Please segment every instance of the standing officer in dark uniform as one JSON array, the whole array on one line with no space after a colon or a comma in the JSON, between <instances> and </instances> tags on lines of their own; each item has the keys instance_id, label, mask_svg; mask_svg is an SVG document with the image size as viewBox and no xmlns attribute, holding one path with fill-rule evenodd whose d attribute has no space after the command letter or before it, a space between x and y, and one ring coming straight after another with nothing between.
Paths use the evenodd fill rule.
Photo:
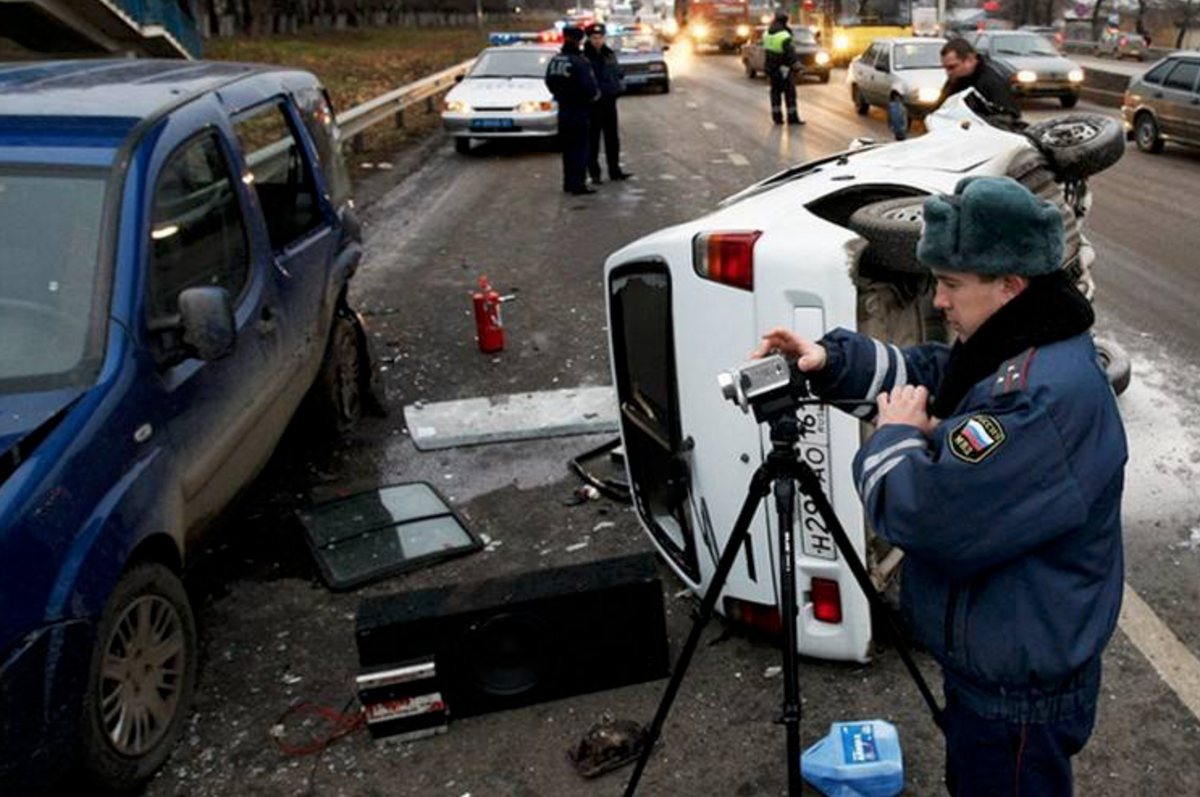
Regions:
<instances>
[{"instance_id":1,"label":"standing officer in dark uniform","mask_svg":"<svg viewBox=\"0 0 1200 797\"><path fill-rule=\"evenodd\" d=\"M770 81L770 96L772 117L774 124L783 124L782 101L786 99L788 124L801 125L805 122L798 116L794 73L797 62L791 31L787 24L789 15L781 10L776 12L775 18L763 37L765 68Z\"/></svg>"},{"instance_id":2,"label":"standing officer in dark uniform","mask_svg":"<svg viewBox=\"0 0 1200 797\"><path fill-rule=\"evenodd\" d=\"M618 123L617 99L625 91L624 76L618 64L615 53L605 44L606 28L602 23L593 23L586 28L587 39L583 52L592 66L600 92L600 99L592 105L590 129L588 170L593 183L601 183L599 150L602 133L609 177L612 180L625 180L631 175L621 169Z\"/></svg>"},{"instance_id":3,"label":"standing officer in dark uniform","mask_svg":"<svg viewBox=\"0 0 1200 797\"><path fill-rule=\"evenodd\" d=\"M579 27L565 27L563 31L563 45L559 53L552 58L547 67L545 82L558 104L558 136L562 151L564 179L563 190L574 195L593 194L595 190L586 187L586 171L588 160L590 107L600 96L590 63L581 53L580 46L584 33Z\"/></svg>"},{"instance_id":4,"label":"standing officer in dark uniform","mask_svg":"<svg viewBox=\"0 0 1200 797\"><path fill-rule=\"evenodd\" d=\"M1008 82L984 56L980 54L965 39L957 38L947 42L941 50L942 64L947 76L937 107L941 106L949 96L973 88L1003 113L1011 116L1014 121L1021 117L1020 108L1009 87Z\"/></svg>"},{"instance_id":5,"label":"standing officer in dark uniform","mask_svg":"<svg viewBox=\"0 0 1200 797\"><path fill-rule=\"evenodd\" d=\"M1010 178L972 177L960 181L953 196L926 199L918 255L938 281L935 301L959 336L953 348L934 342L901 349L846 330L834 330L815 343L782 328L770 331L756 355L774 349L792 357L821 397L874 400L878 409L875 431L854 458L854 478L869 519L879 536L906 551L901 597L914 629L944 671L947 787L953 797L1071 797L1073 758L1092 734L1101 682L1101 655L1117 624L1123 592L1121 505L1127 445L1119 411L1092 342L1093 310L1062 266L1064 243L1060 212Z\"/></svg>"}]
</instances>

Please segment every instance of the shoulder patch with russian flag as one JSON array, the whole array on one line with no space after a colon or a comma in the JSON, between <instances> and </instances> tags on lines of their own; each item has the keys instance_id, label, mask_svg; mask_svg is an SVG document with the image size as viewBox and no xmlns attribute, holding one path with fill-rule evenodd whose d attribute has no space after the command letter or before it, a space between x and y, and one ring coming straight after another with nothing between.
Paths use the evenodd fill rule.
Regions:
<instances>
[{"instance_id":1,"label":"shoulder patch with russian flag","mask_svg":"<svg viewBox=\"0 0 1200 797\"><path fill-rule=\"evenodd\" d=\"M1002 445L1006 438L1005 429L995 417L985 414L976 414L957 424L950 432L948 440L951 451L957 458L971 464L979 463Z\"/></svg>"}]
</instances>

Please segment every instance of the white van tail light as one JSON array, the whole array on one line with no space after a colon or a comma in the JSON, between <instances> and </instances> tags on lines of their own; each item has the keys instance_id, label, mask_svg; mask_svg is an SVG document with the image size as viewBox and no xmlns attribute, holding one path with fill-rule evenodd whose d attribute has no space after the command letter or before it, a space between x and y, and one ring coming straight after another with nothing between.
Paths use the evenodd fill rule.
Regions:
<instances>
[{"instance_id":1,"label":"white van tail light","mask_svg":"<svg viewBox=\"0 0 1200 797\"><path fill-rule=\"evenodd\" d=\"M696 273L703 278L749 291L753 291L753 250L756 242L761 235L762 231L731 231L721 232L700 233L693 240L693 263Z\"/></svg>"},{"instance_id":2,"label":"white van tail light","mask_svg":"<svg viewBox=\"0 0 1200 797\"><path fill-rule=\"evenodd\" d=\"M761 604L726 596L724 600L725 614L730 622L752 628L773 637L779 637L782 632L782 621L780 612L777 606Z\"/></svg>"},{"instance_id":3,"label":"white van tail light","mask_svg":"<svg viewBox=\"0 0 1200 797\"><path fill-rule=\"evenodd\" d=\"M832 580L813 578L811 582L811 599L814 617L819 621L832 624L840 624L842 620L842 607L838 582Z\"/></svg>"}]
</instances>

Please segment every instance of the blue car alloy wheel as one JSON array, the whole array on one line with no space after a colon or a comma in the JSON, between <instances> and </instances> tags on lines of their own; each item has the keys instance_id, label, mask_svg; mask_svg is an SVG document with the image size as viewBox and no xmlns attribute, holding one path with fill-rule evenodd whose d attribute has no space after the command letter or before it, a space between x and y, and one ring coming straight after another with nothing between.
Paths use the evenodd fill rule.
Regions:
<instances>
[{"instance_id":1,"label":"blue car alloy wheel","mask_svg":"<svg viewBox=\"0 0 1200 797\"><path fill-rule=\"evenodd\" d=\"M165 761L176 741L194 688L197 656L197 636L193 616L182 583L168 567L154 563L139 563L129 569L115 588L101 623L89 678L83 726L83 769L102 789L114 793L126 792L140 784Z\"/></svg>"}]
</instances>

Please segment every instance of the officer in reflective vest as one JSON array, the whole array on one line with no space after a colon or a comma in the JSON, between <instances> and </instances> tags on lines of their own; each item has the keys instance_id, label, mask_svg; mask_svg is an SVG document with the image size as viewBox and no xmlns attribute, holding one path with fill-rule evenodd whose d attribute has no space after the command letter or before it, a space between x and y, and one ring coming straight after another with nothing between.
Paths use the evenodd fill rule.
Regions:
<instances>
[{"instance_id":1,"label":"officer in reflective vest","mask_svg":"<svg viewBox=\"0 0 1200 797\"><path fill-rule=\"evenodd\" d=\"M805 122L798 116L794 72L797 62L791 32L787 24L789 15L783 11L778 11L772 23L763 37L763 44L765 60L765 70L770 80L770 95L772 118L775 124L783 124L782 101L786 99L788 124L801 125Z\"/></svg>"}]
</instances>

